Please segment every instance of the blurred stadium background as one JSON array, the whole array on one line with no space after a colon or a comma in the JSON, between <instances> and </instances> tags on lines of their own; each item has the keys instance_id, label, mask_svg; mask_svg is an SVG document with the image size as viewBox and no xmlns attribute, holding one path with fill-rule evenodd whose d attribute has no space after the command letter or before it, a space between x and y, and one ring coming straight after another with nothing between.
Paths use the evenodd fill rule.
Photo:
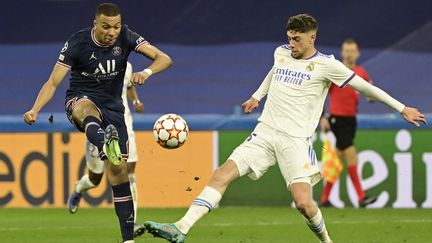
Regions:
<instances>
[{"instance_id":1,"label":"blurred stadium background","mask_svg":"<svg viewBox=\"0 0 432 243\"><path fill-rule=\"evenodd\" d=\"M135 115L140 160L137 169L141 209L138 220L157 219L171 221L181 215L182 210L165 210L149 208L186 208L205 184L210 174L249 133L256 123L257 113L246 117L240 113L239 105L254 92L272 64L274 48L287 42L284 30L287 17L306 11L316 17L320 24L317 45L320 52L340 57L339 47L344 38L355 38L361 45L360 65L364 66L376 84L408 105L418 107L432 120L432 86L430 82L432 75L432 2L426 0L400 1L310 1L233 1L163 0L159 1L116 1L123 13L123 23L172 56L175 65L166 72L153 76L138 92L145 106L145 115ZM77 242L87 242L92 233L96 239L90 242L114 242L119 233L109 238L101 231L104 222L115 234L117 229L113 211L102 209L88 209L72 217L64 210L49 208L63 208L75 181L85 170L83 135L74 131L64 115L64 94L69 80L64 81L53 99L44 109L37 124L30 127L23 124L21 115L31 107L39 89L48 77L66 39L74 32L91 25L95 8L101 1L61 0L41 1L0 1L2 30L0 37L0 82L3 88L0 92L0 242ZM388 208L364 212L352 209L357 206L355 192L344 173L331 196L333 203L344 210L327 210L329 227L337 242L432 242L430 238L432 198L432 165L431 124L416 130L404 123L400 117L382 104L368 104L363 97L360 104L359 127L356 143L359 153L359 170L367 193L380 197L372 208ZM290 207L291 201L277 168L272 168L264 178L256 183L243 178L233 184L222 201L219 216L203 222L189 242L280 242L293 236L274 237L278 231L291 226L295 234L308 236L293 238L292 242L311 242L311 237L294 210L288 211L286 220L276 218L281 214L280 207ZM179 150L167 151L157 146L149 132L155 119L163 113L178 113L185 117L193 131L187 144ZM111 192L105 183L85 197L83 207L111 207ZM96 231L85 232L92 224L81 226L80 220L96 220L103 215L108 215L106 221L98 223ZM149 63L134 53L129 59L138 71ZM380 229L378 238L368 238L364 232ZM317 133L315 147L319 158L321 154L321 142ZM314 188L314 198L318 201L322 184ZM88 238L72 239L68 236L81 232ZM146 237L136 242L162 242ZM257 217L249 218L245 212L256 212ZM239 218L233 218L231 210L238 210ZM54 124L48 123L48 117L54 113ZM252 211L238 206L254 206ZM50 233L50 228L57 229L55 234ZM407 210L391 208L412 208Z\"/></svg>"}]
</instances>

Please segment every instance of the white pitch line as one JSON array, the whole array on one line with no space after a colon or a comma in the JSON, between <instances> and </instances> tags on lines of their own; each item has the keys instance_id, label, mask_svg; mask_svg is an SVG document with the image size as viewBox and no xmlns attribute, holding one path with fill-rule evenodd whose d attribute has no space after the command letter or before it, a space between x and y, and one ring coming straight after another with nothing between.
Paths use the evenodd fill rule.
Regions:
<instances>
[{"instance_id":1,"label":"white pitch line","mask_svg":"<svg viewBox=\"0 0 432 243\"><path fill-rule=\"evenodd\" d=\"M303 222L299 221L297 222L264 222L242 223L228 223L198 224L201 226L210 227L208 226L215 227L220 227L243 226L274 226L293 225L300 224ZM335 221L327 221L328 224L376 224L384 222L380 220L369 220L363 221L355 220L357 221L349 220L339 220ZM414 219L410 220L390 220L386 221L387 224L391 223L395 224L396 223L405 223L409 224L420 223L432 223L432 219Z\"/></svg>"}]
</instances>

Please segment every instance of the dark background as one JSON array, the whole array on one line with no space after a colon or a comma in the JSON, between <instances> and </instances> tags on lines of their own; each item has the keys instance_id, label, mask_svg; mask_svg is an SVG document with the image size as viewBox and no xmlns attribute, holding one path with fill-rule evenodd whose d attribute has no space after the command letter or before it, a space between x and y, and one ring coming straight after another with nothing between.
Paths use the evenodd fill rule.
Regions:
<instances>
[{"instance_id":1,"label":"dark background","mask_svg":"<svg viewBox=\"0 0 432 243\"><path fill-rule=\"evenodd\" d=\"M286 42L285 24L289 16L304 12L312 14L320 23L317 46L322 53L339 55L339 45L346 37L356 38L362 46L361 64L368 70L376 85L383 88L406 104L418 106L424 111L431 112L431 91L430 78L432 74L432 42L431 1L392 1L388 0L374 1L313 1L309 0L297 1L249 1L239 0L199 1L195 0L177 1L116 1L122 10L123 22L173 58L175 65L166 72L154 76L138 91L149 113L232 113L235 105L240 104L254 92L272 64L273 52L276 47ZM102 1L0 1L2 31L0 35L1 70L0 81L3 86L0 97L0 114L21 114L31 107L39 89L47 79L65 40L73 33L92 24L95 8ZM65 80L52 101L44 110L45 112L62 111L64 91L69 83ZM393 112L388 108L380 104L365 104L363 99L360 110L367 113ZM137 70L144 69L149 62L140 56L132 55L131 60Z\"/></svg>"}]
</instances>

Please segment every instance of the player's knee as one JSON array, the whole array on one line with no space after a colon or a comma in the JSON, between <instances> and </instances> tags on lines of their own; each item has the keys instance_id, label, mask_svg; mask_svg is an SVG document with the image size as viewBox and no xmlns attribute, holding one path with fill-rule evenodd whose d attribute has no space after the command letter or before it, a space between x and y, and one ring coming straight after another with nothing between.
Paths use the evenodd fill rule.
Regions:
<instances>
[{"instance_id":1,"label":"player's knee","mask_svg":"<svg viewBox=\"0 0 432 243\"><path fill-rule=\"evenodd\" d=\"M304 215L308 214L308 213L313 207L313 203L307 200L297 200L299 201L295 201L296 208L300 213Z\"/></svg>"},{"instance_id":2,"label":"player's knee","mask_svg":"<svg viewBox=\"0 0 432 243\"><path fill-rule=\"evenodd\" d=\"M74 120L82 122L84 121L85 117L89 116L93 116L100 119L100 115L96 106L92 103L88 101L83 101L74 108L72 114Z\"/></svg>"},{"instance_id":3,"label":"player's knee","mask_svg":"<svg viewBox=\"0 0 432 243\"><path fill-rule=\"evenodd\" d=\"M90 173L89 175L89 179L92 183L93 185L98 186L100 183L102 179L103 175L104 174L94 174Z\"/></svg>"}]
</instances>

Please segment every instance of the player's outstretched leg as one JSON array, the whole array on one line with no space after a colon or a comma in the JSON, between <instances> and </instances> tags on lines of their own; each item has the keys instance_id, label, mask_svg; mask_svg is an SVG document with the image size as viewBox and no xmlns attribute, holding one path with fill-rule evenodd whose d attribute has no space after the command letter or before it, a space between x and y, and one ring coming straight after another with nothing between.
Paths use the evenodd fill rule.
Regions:
<instances>
[{"instance_id":1,"label":"player's outstretched leg","mask_svg":"<svg viewBox=\"0 0 432 243\"><path fill-rule=\"evenodd\" d=\"M311 193L311 184L303 182L298 182L300 183L295 183L291 184L290 189L297 208L304 217L306 223L312 232L314 232L317 237L321 243L332 243L332 240L330 238L325 225L324 219L318 207L313 203Z\"/></svg>"},{"instance_id":2,"label":"player's outstretched leg","mask_svg":"<svg viewBox=\"0 0 432 243\"><path fill-rule=\"evenodd\" d=\"M117 130L114 125L111 125L111 124L106 127L105 132L105 145L104 147L106 155L111 163L116 166L120 165L122 161L122 154L120 149L119 140L119 135Z\"/></svg>"},{"instance_id":3,"label":"player's outstretched leg","mask_svg":"<svg viewBox=\"0 0 432 243\"><path fill-rule=\"evenodd\" d=\"M164 238L173 243L181 243L185 241L186 235L193 225L200 219L209 212L218 204L229 183L239 177L239 172L234 161L229 160L214 172L208 184L193 202L183 218L175 223L167 224L163 224L151 221L143 222L147 230L156 237Z\"/></svg>"}]
</instances>

